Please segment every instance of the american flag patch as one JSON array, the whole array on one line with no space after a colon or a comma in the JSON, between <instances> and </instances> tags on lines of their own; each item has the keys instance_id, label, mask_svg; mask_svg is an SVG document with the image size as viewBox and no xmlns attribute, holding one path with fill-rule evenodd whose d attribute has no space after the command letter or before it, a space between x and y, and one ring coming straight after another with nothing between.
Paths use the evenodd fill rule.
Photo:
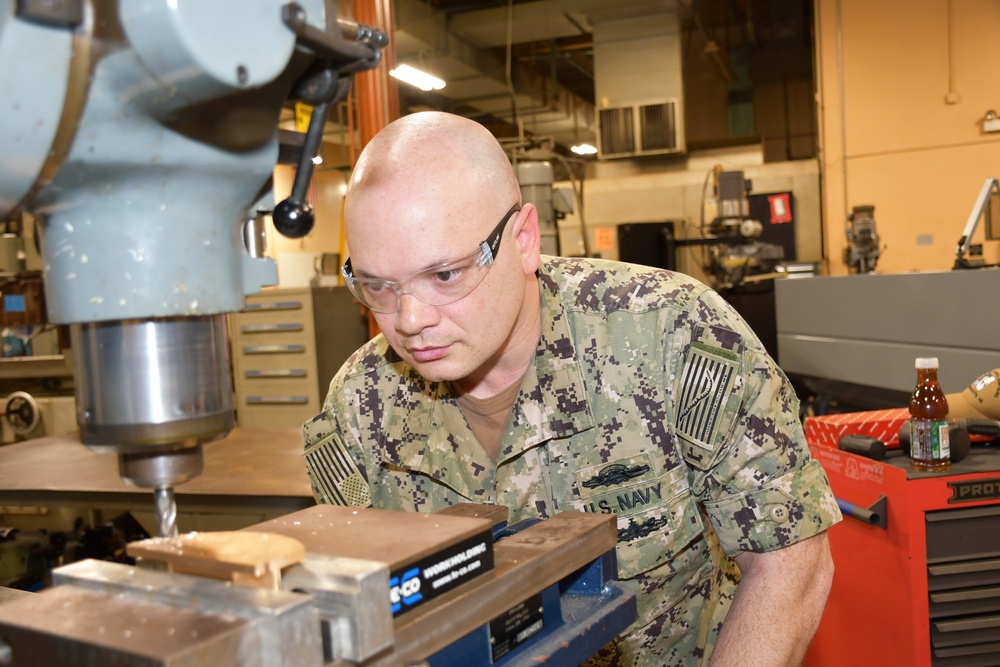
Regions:
<instances>
[{"instance_id":1,"label":"american flag patch","mask_svg":"<svg viewBox=\"0 0 1000 667\"><path fill-rule=\"evenodd\" d=\"M714 444L714 440L726 397L731 393L738 362L723 350L704 347L695 344L692 348L683 370L680 395L678 403L676 428L681 435L697 444Z\"/></svg>"},{"instance_id":2,"label":"american flag patch","mask_svg":"<svg viewBox=\"0 0 1000 667\"><path fill-rule=\"evenodd\" d=\"M372 505L371 493L367 483L343 444L335 435L331 435L305 451L304 457L310 480L321 499L329 503L347 506L368 507Z\"/></svg>"}]
</instances>

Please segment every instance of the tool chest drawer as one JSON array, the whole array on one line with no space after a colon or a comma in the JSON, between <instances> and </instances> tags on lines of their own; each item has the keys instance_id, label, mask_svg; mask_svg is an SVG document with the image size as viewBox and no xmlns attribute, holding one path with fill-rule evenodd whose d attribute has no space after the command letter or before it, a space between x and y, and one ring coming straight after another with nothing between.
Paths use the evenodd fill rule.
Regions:
<instances>
[{"instance_id":1,"label":"tool chest drawer","mask_svg":"<svg viewBox=\"0 0 1000 667\"><path fill-rule=\"evenodd\" d=\"M231 315L230 327L237 414L237 423L243 428L296 428L320 411L331 379L346 358L367 341L367 321L345 286L269 290L248 297L245 310Z\"/></svg>"},{"instance_id":2,"label":"tool chest drawer","mask_svg":"<svg viewBox=\"0 0 1000 667\"><path fill-rule=\"evenodd\" d=\"M926 512L928 606L931 625L931 664L936 667L987 665L1000 665L1000 505Z\"/></svg>"}]
</instances>

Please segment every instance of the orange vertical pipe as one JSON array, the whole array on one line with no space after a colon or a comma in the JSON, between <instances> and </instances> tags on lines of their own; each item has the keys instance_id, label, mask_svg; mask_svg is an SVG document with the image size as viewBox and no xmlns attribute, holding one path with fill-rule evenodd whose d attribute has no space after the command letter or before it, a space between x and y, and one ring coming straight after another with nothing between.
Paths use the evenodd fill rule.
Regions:
<instances>
[{"instance_id":1,"label":"orange vertical pipe","mask_svg":"<svg viewBox=\"0 0 1000 667\"><path fill-rule=\"evenodd\" d=\"M362 150L373 137L386 126L400 116L398 88L396 80L387 73L396 66L394 18L392 0L357 0L354 4L354 20L359 23L379 28L389 36L389 45L383 49L381 61L378 67L358 74L355 79L354 96L357 106L359 142L358 151ZM373 337L379 333L379 327L369 311L368 316L369 337ZM355 164L356 158L353 148L353 135L352 131L351 166Z\"/></svg>"},{"instance_id":2,"label":"orange vertical pipe","mask_svg":"<svg viewBox=\"0 0 1000 667\"><path fill-rule=\"evenodd\" d=\"M386 32L389 37L389 44L382 52L382 58L379 67L357 74L355 85L359 124L360 150L382 129L400 116L398 89L397 81L387 73L396 66L396 57L394 39L394 17L391 0L359 0L354 3L355 20L360 23L376 27Z\"/></svg>"}]
</instances>

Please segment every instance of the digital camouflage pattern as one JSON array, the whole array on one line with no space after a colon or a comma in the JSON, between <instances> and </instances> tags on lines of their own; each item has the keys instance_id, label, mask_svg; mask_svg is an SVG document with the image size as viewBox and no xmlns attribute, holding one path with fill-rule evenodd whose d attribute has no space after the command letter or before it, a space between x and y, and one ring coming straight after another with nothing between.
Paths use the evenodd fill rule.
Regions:
<instances>
[{"instance_id":1,"label":"digital camouflage pattern","mask_svg":"<svg viewBox=\"0 0 1000 667\"><path fill-rule=\"evenodd\" d=\"M822 532L841 517L822 468L809 457L798 416L798 403L787 381L739 316L715 292L681 274L606 261L544 257L539 276L543 324L535 358L521 384L496 465L477 443L448 384L427 382L404 363L379 336L357 352L333 379L323 413L304 425L305 460L318 501L426 512L467 501L507 505L511 521L574 510L617 515L619 576L638 596L639 620L589 664L597 665L693 665L708 661L740 575L732 556L742 551L770 551Z\"/></svg>"}]
</instances>

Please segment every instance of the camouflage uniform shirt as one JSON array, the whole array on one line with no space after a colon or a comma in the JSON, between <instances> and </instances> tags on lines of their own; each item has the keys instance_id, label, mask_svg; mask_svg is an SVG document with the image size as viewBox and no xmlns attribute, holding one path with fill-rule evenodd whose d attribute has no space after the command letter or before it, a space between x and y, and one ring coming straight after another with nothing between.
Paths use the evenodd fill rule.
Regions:
<instances>
[{"instance_id":1,"label":"camouflage uniform shirt","mask_svg":"<svg viewBox=\"0 0 1000 667\"><path fill-rule=\"evenodd\" d=\"M533 361L522 381L496 464L476 441L448 383L431 383L414 372L379 336L355 353L333 379L323 413L304 425L305 462L319 502L430 512L461 502L497 503L509 507L511 521L573 510L617 515L619 576L637 595L640 620L592 662L596 665L693 665L707 662L740 577L732 557L742 551L770 551L816 534L835 523L840 515L821 466L809 457L798 416L798 404L789 383L739 316L712 290L681 274L605 261L545 257L538 273L543 328Z\"/></svg>"}]
</instances>

